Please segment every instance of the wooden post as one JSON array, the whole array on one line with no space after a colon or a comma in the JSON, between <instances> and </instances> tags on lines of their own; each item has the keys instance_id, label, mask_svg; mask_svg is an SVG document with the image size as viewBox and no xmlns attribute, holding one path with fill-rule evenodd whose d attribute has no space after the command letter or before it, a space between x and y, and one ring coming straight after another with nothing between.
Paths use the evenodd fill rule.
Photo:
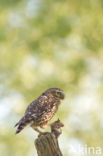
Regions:
<instances>
[{"instance_id":1,"label":"wooden post","mask_svg":"<svg viewBox=\"0 0 103 156\"><path fill-rule=\"evenodd\" d=\"M51 133L48 133L48 132L44 134L43 135L38 137L35 141L35 145L38 155L39 156L63 156L60 150L58 142L58 138L61 133L62 133L61 128L61 127L65 126L60 122L62 121L58 120L56 121L52 124L51 125Z\"/></svg>"}]
</instances>

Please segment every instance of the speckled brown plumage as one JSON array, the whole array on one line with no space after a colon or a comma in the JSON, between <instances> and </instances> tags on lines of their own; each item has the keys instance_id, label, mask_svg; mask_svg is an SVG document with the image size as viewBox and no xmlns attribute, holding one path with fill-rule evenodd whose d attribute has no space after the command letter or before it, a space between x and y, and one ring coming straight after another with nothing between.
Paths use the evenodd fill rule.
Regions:
<instances>
[{"instance_id":1,"label":"speckled brown plumage","mask_svg":"<svg viewBox=\"0 0 103 156\"><path fill-rule=\"evenodd\" d=\"M44 128L47 124L49 120L53 117L57 110L60 103L60 100L63 99L64 99L64 94L63 90L62 90L58 88L51 88L47 90L39 96L36 100L31 103L30 103L25 112L23 117L21 119L15 126L18 126L16 132L16 134L20 132L26 125L29 125L34 129L40 133L40 131L36 128L39 127Z\"/></svg>"}]
</instances>

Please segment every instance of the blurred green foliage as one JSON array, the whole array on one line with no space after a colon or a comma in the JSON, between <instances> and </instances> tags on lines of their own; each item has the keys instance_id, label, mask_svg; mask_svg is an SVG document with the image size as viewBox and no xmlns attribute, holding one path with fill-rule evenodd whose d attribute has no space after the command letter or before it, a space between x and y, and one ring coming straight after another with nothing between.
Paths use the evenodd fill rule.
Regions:
<instances>
[{"instance_id":1,"label":"blurred green foliage","mask_svg":"<svg viewBox=\"0 0 103 156\"><path fill-rule=\"evenodd\" d=\"M36 155L36 153L33 142L36 137L36 133L29 128L27 128L19 135L15 136L13 126L20 118L28 104L42 93L45 89L52 87L58 87L63 89L66 93L66 97L53 121L59 117L65 124L64 132L60 139L60 144L65 156L75 156L67 150L73 141L73 143L91 146L98 146L102 147L103 141L103 106L102 102L103 98L103 19L103 0L45 0L24 0L20 1L14 0L0 0L0 100L1 98L0 107L0 155L7 156L26 156ZM34 138L31 137L35 134Z\"/></svg>"}]
</instances>

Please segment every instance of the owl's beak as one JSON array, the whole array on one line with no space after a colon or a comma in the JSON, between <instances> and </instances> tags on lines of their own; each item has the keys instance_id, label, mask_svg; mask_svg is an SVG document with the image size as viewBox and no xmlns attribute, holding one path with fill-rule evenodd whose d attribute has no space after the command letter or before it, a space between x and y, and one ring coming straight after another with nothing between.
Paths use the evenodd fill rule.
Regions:
<instances>
[{"instance_id":1,"label":"owl's beak","mask_svg":"<svg viewBox=\"0 0 103 156\"><path fill-rule=\"evenodd\" d=\"M64 99L65 97L65 96L64 92L61 92L61 97L59 98Z\"/></svg>"}]
</instances>

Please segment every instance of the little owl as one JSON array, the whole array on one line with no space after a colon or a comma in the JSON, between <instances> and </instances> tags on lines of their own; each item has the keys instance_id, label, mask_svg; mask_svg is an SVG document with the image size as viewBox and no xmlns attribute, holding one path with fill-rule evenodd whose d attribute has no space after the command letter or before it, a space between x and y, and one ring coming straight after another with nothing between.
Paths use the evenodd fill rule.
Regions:
<instances>
[{"instance_id":1,"label":"little owl","mask_svg":"<svg viewBox=\"0 0 103 156\"><path fill-rule=\"evenodd\" d=\"M51 119L57 111L58 107L60 103L60 100L64 99L64 94L63 90L62 90L58 88L51 88L47 90L43 93L34 101L30 103L25 112L23 116L15 126L17 126L16 134L20 132L21 132L21 131L25 126L30 125L33 129L41 134L42 133L38 128L38 127L43 128L44 128L48 125L48 121L51 120Z\"/></svg>"}]
</instances>

